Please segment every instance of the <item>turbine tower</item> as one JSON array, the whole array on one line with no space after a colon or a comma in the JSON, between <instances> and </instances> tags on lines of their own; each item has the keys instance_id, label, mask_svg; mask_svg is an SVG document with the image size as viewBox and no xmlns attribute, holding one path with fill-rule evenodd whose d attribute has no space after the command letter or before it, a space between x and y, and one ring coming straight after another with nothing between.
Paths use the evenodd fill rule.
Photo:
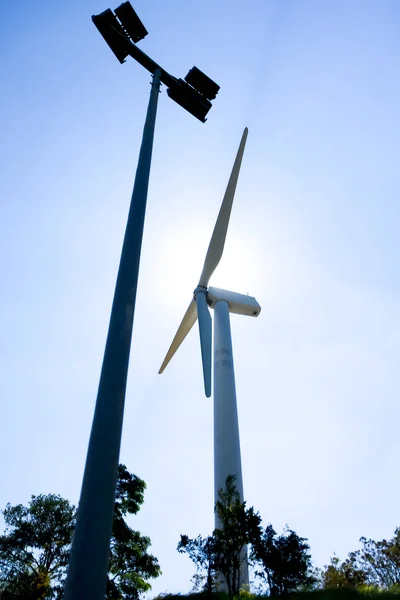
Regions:
<instances>
[{"instance_id":1,"label":"turbine tower","mask_svg":"<svg viewBox=\"0 0 400 600\"><path fill-rule=\"evenodd\" d=\"M211 397L212 322L209 307L214 309L214 498L217 502L219 489L225 489L226 479L229 475L235 476L235 485L243 503L243 488L239 431L230 322L229 313L257 317L262 309L254 297L207 286L222 256L235 192L248 131L245 127L230 177L209 245L201 275L192 299L158 373L163 372L194 324L198 319L201 349L205 395ZM247 550L244 549L246 559L241 574L241 586L248 584ZM215 527L220 526L216 516Z\"/></svg>"}]
</instances>

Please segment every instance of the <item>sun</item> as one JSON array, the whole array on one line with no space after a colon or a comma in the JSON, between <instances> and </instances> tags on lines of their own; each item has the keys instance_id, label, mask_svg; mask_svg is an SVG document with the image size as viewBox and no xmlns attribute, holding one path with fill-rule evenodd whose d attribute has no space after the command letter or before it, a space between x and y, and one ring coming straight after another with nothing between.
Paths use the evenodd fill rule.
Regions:
<instances>
[{"instance_id":1,"label":"sun","mask_svg":"<svg viewBox=\"0 0 400 600\"><path fill-rule=\"evenodd\" d=\"M158 245L162 248L162 253L157 256L157 272L156 293L162 293L165 299L165 290L168 289L168 302L174 304L185 304L190 301L193 292L199 280L212 232L206 224L198 224L195 228L192 221L185 226L181 226L175 230L170 228L158 241ZM248 293L252 295L256 291L251 289L255 285L257 265L253 259L255 254L253 244L249 238L232 228L228 232L223 255L219 264L211 278L209 285L241 293Z\"/></svg>"}]
</instances>

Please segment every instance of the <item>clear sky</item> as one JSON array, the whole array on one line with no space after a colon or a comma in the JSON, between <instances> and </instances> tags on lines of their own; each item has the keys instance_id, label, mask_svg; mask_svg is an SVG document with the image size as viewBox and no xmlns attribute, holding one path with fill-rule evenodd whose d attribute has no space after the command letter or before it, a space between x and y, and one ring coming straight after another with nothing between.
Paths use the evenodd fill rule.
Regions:
<instances>
[{"instance_id":1,"label":"clear sky","mask_svg":"<svg viewBox=\"0 0 400 600\"><path fill-rule=\"evenodd\" d=\"M134 5L150 34L139 45L174 75L182 78L194 64L222 86L206 124L202 124L161 93L159 105L126 402L121 461L148 483L144 507L130 524L150 537L164 574L154 584L154 592L188 590L193 566L175 550L181 532L192 536L211 532L213 525L212 399L204 398L198 332L194 329L163 375L156 374L196 285L242 131L248 125L249 134L224 256L210 284L254 295L263 307L259 319L232 316L245 497L279 531L286 523L309 540L315 565L323 566L334 552L343 557L356 546L360 536L388 537L400 523L399 360L400 343L399 210L400 174L400 3L396 0L206 0L200 3L183 0L137 0ZM98 0L72 0L67 3L22 0L3 5L0 42L1 68L0 120L1 184L0 229L1 290L0 299L0 372L2 387L0 433L0 505L28 502L31 494L56 493L78 501L117 269L149 91L150 75L130 59L121 67L89 19L109 6Z\"/></svg>"}]
</instances>

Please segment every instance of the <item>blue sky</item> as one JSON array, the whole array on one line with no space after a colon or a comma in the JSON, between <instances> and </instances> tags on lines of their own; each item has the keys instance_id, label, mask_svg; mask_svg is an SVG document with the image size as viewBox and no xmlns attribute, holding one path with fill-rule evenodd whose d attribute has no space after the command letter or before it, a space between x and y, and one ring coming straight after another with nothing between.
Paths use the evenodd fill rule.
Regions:
<instances>
[{"instance_id":1,"label":"blue sky","mask_svg":"<svg viewBox=\"0 0 400 600\"><path fill-rule=\"evenodd\" d=\"M160 98L146 220L126 404L121 461L147 482L145 505L131 524L150 536L164 574L153 585L154 592L188 590L192 564L174 550L181 534L207 534L213 527L212 401L203 396L199 342L195 328L162 377L156 374L196 284L243 127L250 129L223 259L210 284L254 295L264 309L258 319L232 318L245 496L278 531L287 523L310 542L314 562L321 567L334 552L343 558L363 536L388 537L399 523L399 409L400 291L399 266L400 44L398 36L400 5L396 0L286 0L171 2L137 0L134 5L150 33L140 46L176 76L182 77L195 64L222 86L206 124L201 124L162 94ZM0 504L27 502L31 494L57 492L74 502L78 500L117 269L149 91L149 74L131 60L121 67L89 19L109 6L96 0L74 0L65 5L42 0L34 3L25 1L5 5L0 29L2 92L0 97L2 186L0 225L1 295L0 356L2 391Z\"/></svg>"}]
</instances>

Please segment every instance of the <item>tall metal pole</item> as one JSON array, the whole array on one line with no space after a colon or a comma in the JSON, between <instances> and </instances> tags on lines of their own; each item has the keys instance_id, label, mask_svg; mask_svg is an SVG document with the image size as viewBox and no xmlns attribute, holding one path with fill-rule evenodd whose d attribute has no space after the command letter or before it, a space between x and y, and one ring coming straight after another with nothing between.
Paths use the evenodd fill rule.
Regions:
<instances>
[{"instance_id":1,"label":"tall metal pole","mask_svg":"<svg viewBox=\"0 0 400 600\"><path fill-rule=\"evenodd\" d=\"M218 493L220 489L225 490L226 480L229 475L235 476L235 486L239 494L241 502L244 501L239 430L233 358L229 310L228 303L222 299L214 305L214 493L215 503L218 499ZM241 555L240 588L249 584L249 579L247 559L247 548L244 547ZM219 577L219 591L227 591L227 585L223 578ZM221 525L216 514L215 517L215 527L219 529Z\"/></svg>"},{"instance_id":2,"label":"tall metal pole","mask_svg":"<svg viewBox=\"0 0 400 600\"><path fill-rule=\"evenodd\" d=\"M127 376L134 314L145 213L161 72L157 70L154 74L138 163L117 279L102 367L83 480L64 596L64 600L104 600L108 568L121 437Z\"/></svg>"}]
</instances>

